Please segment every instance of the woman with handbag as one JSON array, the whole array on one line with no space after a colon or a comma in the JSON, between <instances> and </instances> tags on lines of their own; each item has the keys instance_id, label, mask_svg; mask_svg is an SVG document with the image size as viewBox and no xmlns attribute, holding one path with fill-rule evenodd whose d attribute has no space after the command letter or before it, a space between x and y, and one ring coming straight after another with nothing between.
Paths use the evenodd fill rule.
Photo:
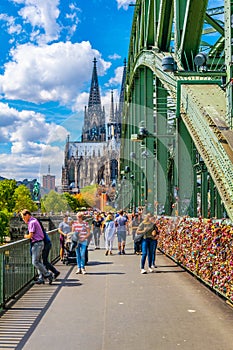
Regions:
<instances>
[{"instance_id":1,"label":"woman with handbag","mask_svg":"<svg viewBox=\"0 0 233 350\"><path fill-rule=\"evenodd\" d=\"M141 261L141 273L146 275L147 271L145 269L146 257L148 260L148 270L149 272L153 272L152 263L154 250L153 247L154 242L153 241L153 237L157 234L158 230L156 225L153 221L153 217L151 213L148 213L137 229L136 235L141 235L143 234L141 242L141 248L142 252Z\"/></svg>"}]
</instances>

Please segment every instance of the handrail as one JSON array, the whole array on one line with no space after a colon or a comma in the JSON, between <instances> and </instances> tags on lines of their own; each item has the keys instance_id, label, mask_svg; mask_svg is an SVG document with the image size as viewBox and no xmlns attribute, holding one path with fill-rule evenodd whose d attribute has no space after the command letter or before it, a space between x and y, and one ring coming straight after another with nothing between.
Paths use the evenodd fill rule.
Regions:
<instances>
[{"instance_id":1,"label":"handrail","mask_svg":"<svg viewBox=\"0 0 233 350\"><path fill-rule=\"evenodd\" d=\"M18 241L7 244L0 247L0 309L3 309L8 302L18 294L33 281L37 273L34 268L31 261L30 248L30 239L23 239ZM59 230L55 229L47 232L51 240L52 244L52 248L50 252L50 261L53 262L57 261L59 258L60 243L59 238L58 231Z\"/></svg>"}]
</instances>

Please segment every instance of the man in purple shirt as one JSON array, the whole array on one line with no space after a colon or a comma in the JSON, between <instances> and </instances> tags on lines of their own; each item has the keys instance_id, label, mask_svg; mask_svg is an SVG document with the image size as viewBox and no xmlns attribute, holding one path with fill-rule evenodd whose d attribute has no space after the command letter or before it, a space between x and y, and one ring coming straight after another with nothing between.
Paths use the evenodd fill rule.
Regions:
<instances>
[{"instance_id":1,"label":"man in purple shirt","mask_svg":"<svg viewBox=\"0 0 233 350\"><path fill-rule=\"evenodd\" d=\"M31 249L32 263L37 270L39 275L39 279L34 283L39 284L44 284L44 278L47 278L49 280L49 284L51 284L53 280L53 277L51 273L50 274L44 265L43 266L42 259L42 253L44 246L44 234L42 229L37 219L31 215L30 211L26 209L24 209L21 213L23 221L28 225L28 234L24 234L24 238L32 240L31 241Z\"/></svg>"}]
</instances>

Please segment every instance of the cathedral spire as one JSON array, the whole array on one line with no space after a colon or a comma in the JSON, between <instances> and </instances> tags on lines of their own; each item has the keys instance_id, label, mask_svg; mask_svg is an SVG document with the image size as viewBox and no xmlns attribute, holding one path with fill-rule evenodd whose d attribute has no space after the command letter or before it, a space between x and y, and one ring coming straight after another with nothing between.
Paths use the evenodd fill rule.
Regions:
<instances>
[{"instance_id":1,"label":"cathedral spire","mask_svg":"<svg viewBox=\"0 0 233 350\"><path fill-rule=\"evenodd\" d=\"M95 57L93 62L94 64L92 75L92 79L91 83L90 92L88 103L88 108L89 110L94 108L94 110L96 106L100 106L99 107L101 111L101 100L100 96L98 79L96 63L97 63L97 61Z\"/></svg>"},{"instance_id":2,"label":"cathedral spire","mask_svg":"<svg viewBox=\"0 0 233 350\"><path fill-rule=\"evenodd\" d=\"M99 88L97 69L97 61L95 57L92 63L94 63L90 90L87 109L85 108L84 120L84 124L82 132L82 142L94 142L105 141L106 137L105 122L105 113L104 109L102 110L101 104L101 100Z\"/></svg>"},{"instance_id":3,"label":"cathedral spire","mask_svg":"<svg viewBox=\"0 0 233 350\"><path fill-rule=\"evenodd\" d=\"M111 102L110 109L109 122L111 123L115 122L114 113L114 104L113 93L113 89L111 92Z\"/></svg>"}]
</instances>

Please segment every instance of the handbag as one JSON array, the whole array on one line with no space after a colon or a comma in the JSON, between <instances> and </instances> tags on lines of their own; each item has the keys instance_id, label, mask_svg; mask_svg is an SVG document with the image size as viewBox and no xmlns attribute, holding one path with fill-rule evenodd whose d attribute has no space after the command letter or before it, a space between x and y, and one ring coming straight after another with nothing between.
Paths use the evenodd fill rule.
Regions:
<instances>
[{"instance_id":1,"label":"handbag","mask_svg":"<svg viewBox=\"0 0 233 350\"><path fill-rule=\"evenodd\" d=\"M134 238L134 243L138 243L136 244L141 243L142 239L144 235L144 233L140 233L142 234L136 234Z\"/></svg>"}]
</instances>

